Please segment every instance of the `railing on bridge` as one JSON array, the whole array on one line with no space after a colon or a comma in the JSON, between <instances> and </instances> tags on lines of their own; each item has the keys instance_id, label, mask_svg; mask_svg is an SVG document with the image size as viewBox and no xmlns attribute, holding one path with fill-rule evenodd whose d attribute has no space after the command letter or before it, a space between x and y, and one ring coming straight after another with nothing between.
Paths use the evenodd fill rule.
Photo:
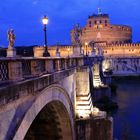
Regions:
<instances>
[{"instance_id":1,"label":"railing on bridge","mask_svg":"<svg viewBox=\"0 0 140 140\"><path fill-rule=\"evenodd\" d=\"M48 58L42 57L38 58L28 57L24 57L22 58L0 58L0 83L8 82L13 81L18 81L34 77L43 75L44 74L50 74L58 71L65 70L76 67L81 66L87 65L87 62L91 60L92 62L93 57L88 57L88 61L84 61L87 60L87 57L70 57L62 58L54 57Z\"/></svg>"}]
</instances>

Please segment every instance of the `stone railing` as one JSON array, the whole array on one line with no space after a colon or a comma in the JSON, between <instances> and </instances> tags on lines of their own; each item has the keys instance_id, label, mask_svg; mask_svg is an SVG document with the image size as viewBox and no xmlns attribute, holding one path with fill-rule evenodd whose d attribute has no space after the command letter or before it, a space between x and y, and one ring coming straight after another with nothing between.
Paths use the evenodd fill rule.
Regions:
<instances>
[{"instance_id":1,"label":"stone railing","mask_svg":"<svg viewBox=\"0 0 140 140\"><path fill-rule=\"evenodd\" d=\"M0 84L5 82L14 81L19 81L43 75L44 74L50 74L58 71L67 70L76 67L87 65L86 60L88 58L83 57L75 57L69 58L71 57L63 58L55 58L57 57L46 58L42 57L38 58L27 57L25 58L0 58ZM89 57L90 60L93 61L92 58Z\"/></svg>"}]
</instances>

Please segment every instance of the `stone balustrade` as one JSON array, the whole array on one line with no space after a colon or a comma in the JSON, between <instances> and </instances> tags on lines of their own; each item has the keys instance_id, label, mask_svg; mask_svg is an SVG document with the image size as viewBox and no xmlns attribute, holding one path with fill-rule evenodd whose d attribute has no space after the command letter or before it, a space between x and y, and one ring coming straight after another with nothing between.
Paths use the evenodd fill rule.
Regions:
<instances>
[{"instance_id":1,"label":"stone balustrade","mask_svg":"<svg viewBox=\"0 0 140 140\"><path fill-rule=\"evenodd\" d=\"M46 58L42 57L38 58L28 57L29 58L22 57L24 58L0 58L0 83L12 81L18 81L31 78L45 74L51 74L55 72L70 69L75 67L87 65L86 60L88 59L84 57L70 57L60 58L56 57ZM92 57L88 57L89 60L93 61L94 58ZM97 60L97 57L96 58Z\"/></svg>"}]
</instances>

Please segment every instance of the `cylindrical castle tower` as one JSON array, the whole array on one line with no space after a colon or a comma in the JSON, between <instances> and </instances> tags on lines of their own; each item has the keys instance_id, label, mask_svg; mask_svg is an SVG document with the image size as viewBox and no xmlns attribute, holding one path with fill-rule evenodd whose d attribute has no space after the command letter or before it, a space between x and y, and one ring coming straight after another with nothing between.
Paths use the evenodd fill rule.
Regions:
<instances>
[{"instance_id":1,"label":"cylindrical castle tower","mask_svg":"<svg viewBox=\"0 0 140 140\"><path fill-rule=\"evenodd\" d=\"M79 32L79 37L82 45L86 44L84 43L86 42L91 43L89 42L104 41L108 44L112 44L131 43L132 41L132 28L130 26L118 25L114 25L110 24L109 14L103 14L99 13L101 14L93 14L93 15L88 17L86 26L82 28L81 27L81 32ZM73 37L73 29L71 32L71 37ZM72 42L74 45L73 39Z\"/></svg>"}]
</instances>

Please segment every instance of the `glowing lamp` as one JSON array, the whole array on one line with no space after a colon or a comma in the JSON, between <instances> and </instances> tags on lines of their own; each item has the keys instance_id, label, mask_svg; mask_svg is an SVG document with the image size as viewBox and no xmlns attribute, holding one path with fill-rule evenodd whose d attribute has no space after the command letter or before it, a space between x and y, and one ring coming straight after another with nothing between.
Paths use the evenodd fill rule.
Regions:
<instances>
[{"instance_id":1,"label":"glowing lamp","mask_svg":"<svg viewBox=\"0 0 140 140\"><path fill-rule=\"evenodd\" d=\"M42 19L42 23L45 25L49 24L48 23L48 19L45 15Z\"/></svg>"},{"instance_id":2,"label":"glowing lamp","mask_svg":"<svg viewBox=\"0 0 140 140\"><path fill-rule=\"evenodd\" d=\"M86 50L86 56L88 56L87 52L87 48L88 44L89 43L85 42Z\"/></svg>"},{"instance_id":3,"label":"glowing lamp","mask_svg":"<svg viewBox=\"0 0 140 140\"><path fill-rule=\"evenodd\" d=\"M87 44L89 43L85 42L85 46L89 45Z\"/></svg>"},{"instance_id":4,"label":"glowing lamp","mask_svg":"<svg viewBox=\"0 0 140 140\"><path fill-rule=\"evenodd\" d=\"M70 48L67 49L68 53L68 58L69 56Z\"/></svg>"}]
</instances>

